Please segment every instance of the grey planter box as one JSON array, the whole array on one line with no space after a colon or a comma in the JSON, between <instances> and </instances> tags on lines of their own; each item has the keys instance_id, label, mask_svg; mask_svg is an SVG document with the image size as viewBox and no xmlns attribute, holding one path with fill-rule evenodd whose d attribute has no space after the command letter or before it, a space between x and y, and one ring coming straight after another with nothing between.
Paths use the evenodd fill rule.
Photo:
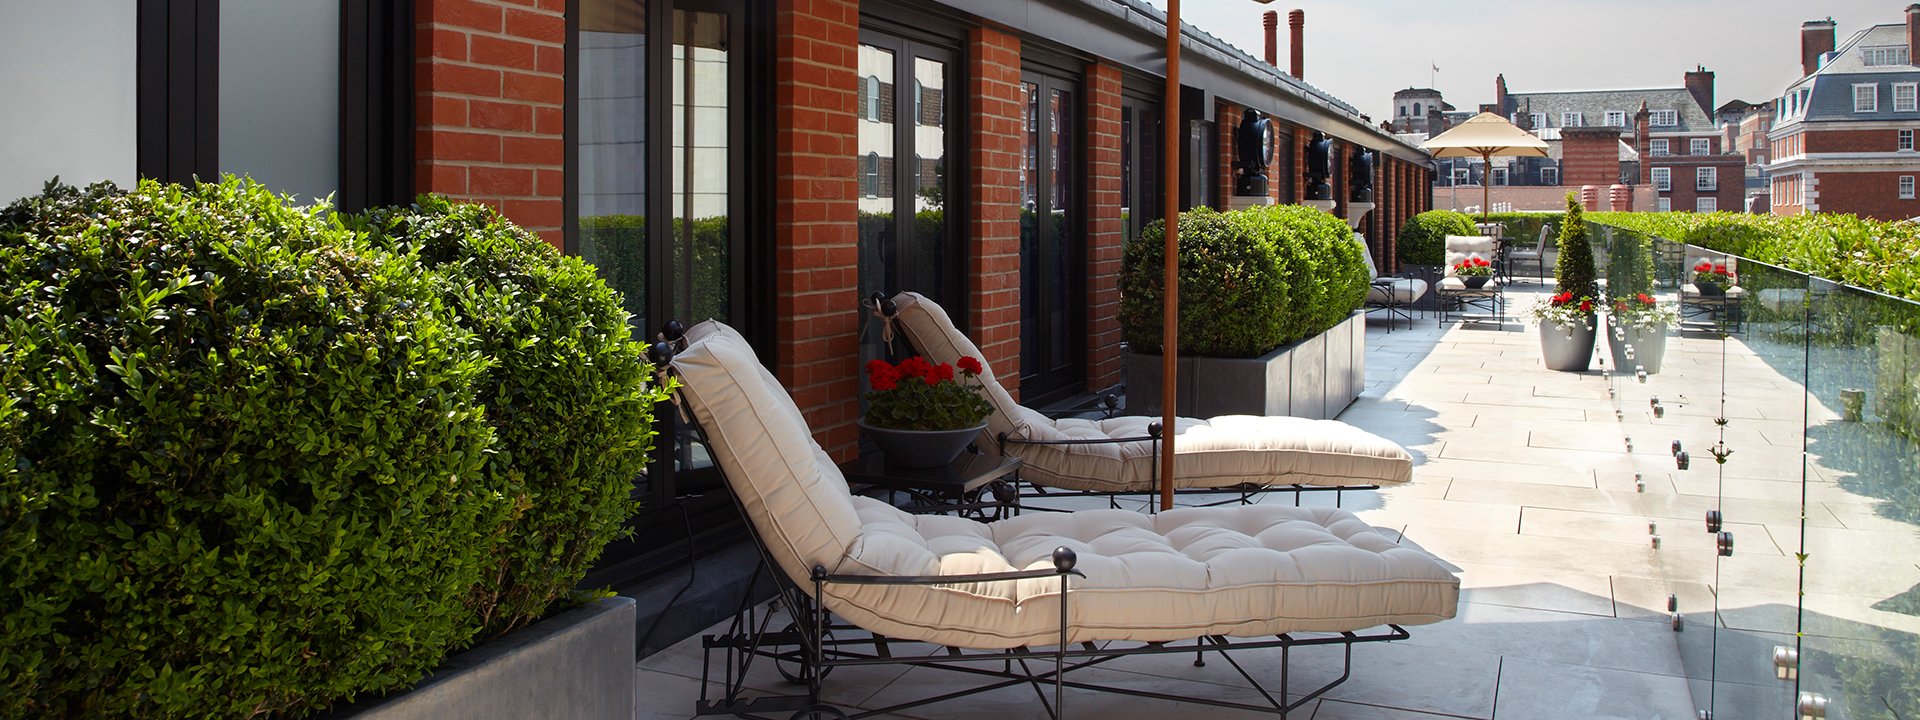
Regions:
<instances>
[{"instance_id":1,"label":"grey planter box","mask_svg":"<svg viewBox=\"0 0 1920 720\"><path fill-rule=\"evenodd\" d=\"M1364 390L1365 313L1357 312L1327 331L1256 358L1181 357L1177 360L1178 388L1176 414L1201 418L1232 414L1305 417L1319 419L1336 417ZM1128 356L1127 391L1129 413L1160 415L1162 357L1134 352Z\"/></svg>"},{"instance_id":2,"label":"grey planter box","mask_svg":"<svg viewBox=\"0 0 1920 720\"><path fill-rule=\"evenodd\" d=\"M331 716L337 720L425 720L431 718L511 719L566 718L573 720L632 720L635 705L635 600L625 597L612 597L561 613L447 659L445 665L410 690L389 697L350 705Z\"/></svg>"}]
</instances>

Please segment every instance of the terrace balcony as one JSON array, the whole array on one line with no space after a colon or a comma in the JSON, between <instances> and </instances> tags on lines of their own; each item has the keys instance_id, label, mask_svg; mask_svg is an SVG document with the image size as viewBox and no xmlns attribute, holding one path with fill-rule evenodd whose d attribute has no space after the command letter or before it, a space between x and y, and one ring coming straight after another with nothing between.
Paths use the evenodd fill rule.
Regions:
<instances>
[{"instance_id":1,"label":"terrace balcony","mask_svg":"<svg viewBox=\"0 0 1920 720\"><path fill-rule=\"evenodd\" d=\"M1663 370L1642 379L1606 364L1584 374L1541 369L1538 329L1530 324L1438 326L1430 316L1412 330L1368 329L1366 392L1340 418L1401 443L1415 455L1415 480L1405 486L1341 494L1344 508L1459 567L1463 590L1458 618L1412 629L1410 640L1356 646L1354 677L1292 718L1392 718L1784 718L1804 693L1826 698L1825 717L1910 718L1920 687L1920 505L1915 377L1920 377L1920 307L1741 259L1745 316L1698 316L1668 339ZM1229 664L1174 655L1124 659L1084 672L1103 680L1163 691L1258 703ZM942 671L885 666L839 668L826 682L827 699L852 713L962 688L973 680ZM696 637L638 662L639 718L688 718L702 686L701 643ZM1030 687L1016 686L906 711L908 717L1023 718L1048 716ZM1168 702L1069 690L1071 714L1112 720L1166 716L1185 711ZM1657 240L1659 298L1676 299L1685 249ZM1325 681L1338 673L1339 652L1296 652L1294 668L1304 681ZM768 663L759 663L746 684L770 692L792 692ZM1625 232L1597 227L1596 250L1602 260ZM1275 672L1277 657L1243 656L1248 672ZM1509 290L1516 309L1528 306L1544 288ZM1794 651L1798 662L1776 667L1776 647ZM1334 493L1308 493L1303 504L1332 504ZM1293 494L1268 493L1258 502L1294 503ZM1674 443L1690 458L1680 469Z\"/></svg>"}]
</instances>

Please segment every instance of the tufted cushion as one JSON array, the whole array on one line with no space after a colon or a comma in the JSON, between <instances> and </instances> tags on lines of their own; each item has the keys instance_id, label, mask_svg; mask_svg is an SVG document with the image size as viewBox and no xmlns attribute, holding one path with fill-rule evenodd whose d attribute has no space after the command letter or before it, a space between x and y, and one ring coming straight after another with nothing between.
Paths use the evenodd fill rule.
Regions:
<instances>
[{"instance_id":1,"label":"tufted cushion","mask_svg":"<svg viewBox=\"0 0 1920 720\"><path fill-rule=\"evenodd\" d=\"M1175 487L1196 488L1295 483L1323 485L1396 484L1411 480L1411 456L1394 442L1338 421L1283 417L1223 416L1206 420L1183 418L1177 420ZM1022 478L1033 483L1066 489L1135 492L1151 491L1156 459L1151 441L1067 446L1011 445L1005 451L1023 458ZM989 441L1000 433L1032 441L1145 437L1153 418L1130 416L1104 420L1052 419L1015 403L993 378L990 366L982 377L995 412L988 420ZM981 358L978 349L956 329L940 306L915 293L903 292L894 297L900 330L916 350L935 362L953 362L963 355Z\"/></svg>"},{"instance_id":2,"label":"tufted cushion","mask_svg":"<svg viewBox=\"0 0 1920 720\"><path fill-rule=\"evenodd\" d=\"M989 525L947 516L912 516L876 500L855 498L864 530L842 570L881 574L951 574L1049 568L1054 547L1075 549L1084 578L1071 582L1070 641L1170 641L1210 634L1257 636L1294 631L1343 631L1387 623L1420 624L1454 616L1459 582L1445 566L1423 551L1398 544L1343 509L1258 506L1180 509L1153 515L1115 509L1029 514ZM1054 644L1058 627L1058 579L1046 578L1021 582L920 587L829 586L830 609L857 625L885 635L967 647L992 648Z\"/></svg>"},{"instance_id":3,"label":"tufted cushion","mask_svg":"<svg viewBox=\"0 0 1920 720\"><path fill-rule=\"evenodd\" d=\"M1410 304L1425 294L1429 285L1423 280L1412 278L1388 278L1385 285L1370 285L1366 302L1371 305L1383 305L1391 303L1398 305Z\"/></svg>"}]
</instances>

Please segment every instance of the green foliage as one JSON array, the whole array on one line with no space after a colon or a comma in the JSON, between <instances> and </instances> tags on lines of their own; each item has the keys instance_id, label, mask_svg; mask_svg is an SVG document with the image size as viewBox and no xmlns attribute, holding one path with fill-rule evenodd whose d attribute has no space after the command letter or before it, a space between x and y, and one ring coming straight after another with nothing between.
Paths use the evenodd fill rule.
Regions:
<instances>
[{"instance_id":1,"label":"green foliage","mask_svg":"<svg viewBox=\"0 0 1920 720\"><path fill-rule=\"evenodd\" d=\"M675 289L676 312L687 322L729 317L728 292L731 286L728 275L731 225L726 215L693 219L689 234L687 221L676 217L669 224L671 261L676 269L671 276L682 281ZM624 300L625 310L635 318L645 318L648 234L647 217L637 215L582 216L579 220L579 253Z\"/></svg>"},{"instance_id":2,"label":"green foliage","mask_svg":"<svg viewBox=\"0 0 1920 720\"><path fill-rule=\"evenodd\" d=\"M1557 226L1561 224L1564 218L1564 212L1495 212L1487 215L1484 221L1477 215L1469 216L1474 222L1494 222L1502 224L1503 236L1517 248L1532 249L1542 227Z\"/></svg>"},{"instance_id":3,"label":"green foliage","mask_svg":"<svg viewBox=\"0 0 1920 720\"><path fill-rule=\"evenodd\" d=\"M1302 206L1276 206L1221 213L1203 207L1183 213L1180 220L1180 353L1226 357L1256 357L1291 341L1307 338L1339 323L1364 301L1368 285L1363 249L1344 222L1329 214ZM1161 325L1164 223L1156 220L1124 247L1120 317L1124 338L1141 352L1158 353L1162 349Z\"/></svg>"},{"instance_id":4,"label":"green foliage","mask_svg":"<svg viewBox=\"0 0 1920 720\"><path fill-rule=\"evenodd\" d=\"M1909 222L1883 222L1842 214L1816 213L1793 216L1781 216L1726 213L1594 213L1595 222L1736 255L1823 278L1920 302L1920 224Z\"/></svg>"},{"instance_id":5,"label":"green foliage","mask_svg":"<svg viewBox=\"0 0 1920 720\"><path fill-rule=\"evenodd\" d=\"M301 714L340 699L409 685L474 636L477 624L466 600L492 564L490 544L510 505L481 480L493 437L473 388L490 363L442 304L442 285L406 258L375 250L319 210L297 209L249 180L189 187L143 182L133 191L55 187L0 212L0 528L0 717L238 717Z\"/></svg>"},{"instance_id":6,"label":"green foliage","mask_svg":"<svg viewBox=\"0 0 1920 720\"><path fill-rule=\"evenodd\" d=\"M1397 237L1397 258L1404 265L1411 265L1439 267L1445 263L1445 238L1449 235L1477 235L1472 219L1467 215L1451 210L1430 210L1416 215L1403 226Z\"/></svg>"},{"instance_id":7,"label":"green foliage","mask_svg":"<svg viewBox=\"0 0 1920 720\"><path fill-rule=\"evenodd\" d=\"M1556 293L1571 293L1574 298L1587 298L1598 297L1595 265L1583 215L1583 209L1576 194L1569 192L1566 197L1567 211L1561 223L1555 273Z\"/></svg>"},{"instance_id":8,"label":"green foliage","mask_svg":"<svg viewBox=\"0 0 1920 720\"><path fill-rule=\"evenodd\" d=\"M552 246L481 205L457 205L428 196L411 208L372 211L354 221L380 248L412 255L431 272L461 326L471 331L493 364L477 381L478 393L498 440L483 477L488 489L512 500L514 515L497 528L493 564L474 592L473 604L490 636L533 622L569 595L609 541L625 534L624 522L637 507L630 498L633 479L645 471L652 432L650 420L654 404L665 399L664 390L650 382L643 344L634 340L619 298L580 258L562 256Z\"/></svg>"},{"instance_id":9,"label":"green foliage","mask_svg":"<svg viewBox=\"0 0 1920 720\"><path fill-rule=\"evenodd\" d=\"M869 425L882 428L922 431L937 430L955 430L979 426L993 411L977 378L983 367L977 358L962 357L957 367L945 363L934 365L921 356L913 356L896 365L877 359L869 361L866 367L872 391L865 394L868 408L862 419Z\"/></svg>"}]
</instances>

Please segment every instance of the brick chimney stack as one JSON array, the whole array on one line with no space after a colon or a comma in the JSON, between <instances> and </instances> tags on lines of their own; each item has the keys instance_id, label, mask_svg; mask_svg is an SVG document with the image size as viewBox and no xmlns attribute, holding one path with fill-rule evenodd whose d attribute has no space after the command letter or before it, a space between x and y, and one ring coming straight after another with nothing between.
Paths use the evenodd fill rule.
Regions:
<instances>
[{"instance_id":1,"label":"brick chimney stack","mask_svg":"<svg viewBox=\"0 0 1920 720\"><path fill-rule=\"evenodd\" d=\"M1633 116L1634 128L1634 149L1640 155L1639 172L1639 184L1651 184L1652 157L1650 153L1650 112L1644 100Z\"/></svg>"},{"instance_id":2,"label":"brick chimney stack","mask_svg":"<svg viewBox=\"0 0 1920 720\"><path fill-rule=\"evenodd\" d=\"M1262 20L1265 38L1265 48L1264 59L1272 67L1278 68L1278 49L1277 38L1278 16L1277 11L1269 10L1263 13Z\"/></svg>"},{"instance_id":3,"label":"brick chimney stack","mask_svg":"<svg viewBox=\"0 0 1920 720\"><path fill-rule=\"evenodd\" d=\"M1907 44L1909 51L1909 64L1920 63L1920 3L1909 4L1906 10Z\"/></svg>"},{"instance_id":4,"label":"brick chimney stack","mask_svg":"<svg viewBox=\"0 0 1920 720\"><path fill-rule=\"evenodd\" d=\"M1697 65L1697 70L1685 73L1684 85L1697 103L1708 116L1714 115L1715 73L1705 69L1703 65ZM1909 9L1909 27L1912 28L1916 18L1913 8L1920 8L1920 3Z\"/></svg>"},{"instance_id":5,"label":"brick chimney stack","mask_svg":"<svg viewBox=\"0 0 1920 720\"><path fill-rule=\"evenodd\" d=\"M1291 38L1291 75L1298 79L1304 80L1304 56L1303 33L1305 18L1304 9L1295 9L1289 12L1289 22Z\"/></svg>"},{"instance_id":6,"label":"brick chimney stack","mask_svg":"<svg viewBox=\"0 0 1920 720\"><path fill-rule=\"evenodd\" d=\"M1829 19L1804 22L1801 31L1801 55L1803 75L1810 75L1818 70L1821 56L1835 49L1835 22Z\"/></svg>"},{"instance_id":7,"label":"brick chimney stack","mask_svg":"<svg viewBox=\"0 0 1920 720\"><path fill-rule=\"evenodd\" d=\"M1508 107L1508 94L1507 85L1503 73L1497 75L1496 82L1494 108L1493 113L1505 117L1514 111Z\"/></svg>"}]
</instances>

